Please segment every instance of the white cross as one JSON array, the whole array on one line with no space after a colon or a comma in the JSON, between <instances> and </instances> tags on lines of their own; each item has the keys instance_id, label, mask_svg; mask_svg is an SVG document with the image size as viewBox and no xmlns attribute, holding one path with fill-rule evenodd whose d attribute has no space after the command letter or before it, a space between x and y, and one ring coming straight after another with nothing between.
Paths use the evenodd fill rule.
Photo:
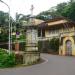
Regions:
<instances>
[{"instance_id":1,"label":"white cross","mask_svg":"<svg viewBox=\"0 0 75 75\"><path fill-rule=\"evenodd\" d=\"M33 13L34 7L35 6L31 5L31 10L30 8L31 12L32 17L33 15Z\"/></svg>"}]
</instances>

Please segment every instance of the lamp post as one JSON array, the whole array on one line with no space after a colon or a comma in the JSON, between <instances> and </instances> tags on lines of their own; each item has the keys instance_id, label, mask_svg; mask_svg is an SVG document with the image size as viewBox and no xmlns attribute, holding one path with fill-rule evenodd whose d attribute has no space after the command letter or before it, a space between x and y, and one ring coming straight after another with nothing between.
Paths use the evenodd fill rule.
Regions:
<instances>
[{"instance_id":1,"label":"lamp post","mask_svg":"<svg viewBox=\"0 0 75 75\"><path fill-rule=\"evenodd\" d=\"M8 8L9 9L8 14L9 12L9 47L8 45L9 49L9 55L11 51L11 30L10 19L10 8L8 4L1 0L0 1L0 2L4 3Z\"/></svg>"}]
</instances>

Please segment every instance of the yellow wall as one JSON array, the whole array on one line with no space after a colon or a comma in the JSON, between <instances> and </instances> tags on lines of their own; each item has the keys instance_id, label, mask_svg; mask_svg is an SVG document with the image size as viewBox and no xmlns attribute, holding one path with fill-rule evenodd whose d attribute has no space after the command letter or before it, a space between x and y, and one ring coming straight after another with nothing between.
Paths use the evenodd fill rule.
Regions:
<instances>
[{"instance_id":1,"label":"yellow wall","mask_svg":"<svg viewBox=\"0 0 75 75\"><path fill-rule=\"evenodd\" d=\"M49 30L45 30L45 37L50 37L59 36L59 33L50 33L50 31Z\"/></svg>"},{"instance_id":2,"label":"yellow wall","mask_svg":"<svg viewBox=\"0 0 75 75\"><path fill-rule=\"evenodd\" d=\"M72 32L70 35L70 32L68 36L65 36L64 40L63 38L63 45L59 47L59 55L65 55L66 53L66 41L69 40L72 42L72 55L75 55L75 47L74 40L71 36L74 34ZM61 54L61 52L62 52L62 53Z\"/></svg>"},{"instance_id":3,"label":"yellow wall","mask_svg":"<svg viewBox=\"0 0 75 75\"><path fill-rule=\"evenodd\" d=\"M51 38L49 40L52 38L58 36L56 37L60 37L59 35L61 34L61 38L62 37L64 37L63 41L63 45L59 47L59 55L65 55L66 53L66 41L69 40L72 42L72 55L75 55L75 46L74 39L71 37L75 35L75 33L73 32L75 28L74 27L68 28L67 28L63 27L65 28L60 28L58 34L57 32L53 32L52 29L50 33L50 30L46 30L45 28L45 37ZM53 24L55 24L53 23L49 23L48 25ZM62 22L64 21L60 21L59 23ZM57 23L59 22L54 22ZM65 20L64 22L66 22Z\"/></svg>"}]
</instances>

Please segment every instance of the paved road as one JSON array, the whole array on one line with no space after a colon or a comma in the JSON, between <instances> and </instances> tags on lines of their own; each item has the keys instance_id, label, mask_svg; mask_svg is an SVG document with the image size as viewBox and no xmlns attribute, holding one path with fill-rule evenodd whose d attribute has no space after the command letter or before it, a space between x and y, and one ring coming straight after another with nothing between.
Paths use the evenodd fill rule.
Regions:
<instances>
[{"instance_id":1,"label":"paved road","mask_svg":"<svg viewBox=\"0 0 75 75\"><path fill-rule=\"evenodd\" d=\"M0 75L75 75L75 57L71 57L59 56L54 55L42 54L41 56L46 59L47 59L46 62L45 62L41 64L34 65L29 67L22 67L18 68L6 69L0 69Z\"/></svg>"}]
</instances>

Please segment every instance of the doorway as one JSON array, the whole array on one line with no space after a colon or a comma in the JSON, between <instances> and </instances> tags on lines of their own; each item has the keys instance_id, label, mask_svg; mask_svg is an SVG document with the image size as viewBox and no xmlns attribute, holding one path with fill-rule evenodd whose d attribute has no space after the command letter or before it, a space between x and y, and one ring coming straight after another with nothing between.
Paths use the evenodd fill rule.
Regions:
<instances>
[{"instance_id":1,"label":"doorway","mask_svg":"<svg viewBox=\"0 0 75 75\"><path fill-rule=\"evenodd\" d=\"M66 43L66 55L67 55L71 56L72 54L72 42L69 40L67 40Z\"/></svg>"}]
</instances>

